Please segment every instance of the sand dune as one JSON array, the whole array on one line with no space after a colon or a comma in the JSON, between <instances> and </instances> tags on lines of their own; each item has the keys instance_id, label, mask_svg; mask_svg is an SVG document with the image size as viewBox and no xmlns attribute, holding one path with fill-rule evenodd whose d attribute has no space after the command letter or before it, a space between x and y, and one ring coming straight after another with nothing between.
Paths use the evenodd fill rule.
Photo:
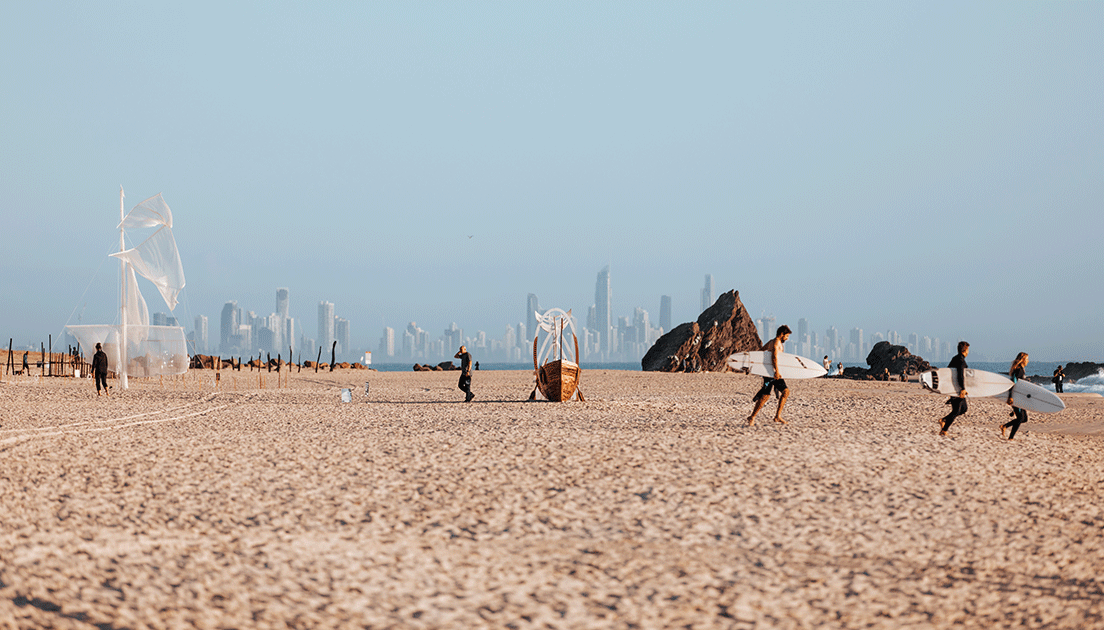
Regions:
<instances>
[{"instance_id":1,"label":"sand dune","mask_svg":"<svg viewBox=\"0 0 1104 630\"><path fill-rule=\"evenodd\" d=\"M1104 616L1104 441L1093 435L1104 420L1104 398L1072 395L1061 415L1033 415L1012 443L999 438L1008 407L993 399L975 400L947 439L936 436L944 400L910 384L822 380L793 382L786 427L771 423L773 401L752 428L744 424L760 379L736 375L584 371L582 384L588 403L525 403L533 383L528 372L476 372L476 402L463 404L454 373L303 372L277 390L274 375L229 372L215 392L208 373L180 381L132 382L132 390L97 399L91 380L6 378L0 391L0 628L337 628L360 627L455 628L703 628L1102 627ZM342 387L353 389L353 403L338 402Z\"/></svg>"}]
</instances>

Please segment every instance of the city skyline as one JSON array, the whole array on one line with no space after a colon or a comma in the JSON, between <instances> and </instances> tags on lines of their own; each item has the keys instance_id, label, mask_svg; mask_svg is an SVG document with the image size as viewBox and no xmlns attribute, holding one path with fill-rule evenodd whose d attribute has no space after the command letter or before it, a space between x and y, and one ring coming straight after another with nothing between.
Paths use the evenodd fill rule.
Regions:
<instances>
[{"instance_id":1,"label":"city skyline","mask_svg":"<svg viewBox=\"0 0 1104 630\"><path fill-rule=\"evenodd\" d=\"M528 361L535 322L535 313L542 312L538 295L529 292L525 298L524 317L500 331L488 331L464 327L453 321L438 335L423 329L413 319L402 328L401 344L396 341L396 328L384 325L376 342L355 343L349 336L351 320L335 315L335 303L323 300L317 306L317 339L301 335L291 344L300 357L309 358L319 351L328 357L332 342L338 341L336 356L343 361L362 360L365 351L373 353L373 363L389 363L420 359L431 362L448 360L460 344L467 344L471 350L483 352L483 361L524 364ZM796 334L787 344L787 352L819 359L826 354L831 360L862 364L873 345L883 340L906 347L913 353L931 362L943 361L953 355L954 341L915 332L903 334L891 328L866 333L862 328L838 329L831 324L821 332L811 328L809 319L802 317L792 327ZM651 311L641 306L631 306L632 316L616 314L617 324L607 327L615 349L609 349L610 339L603 338L597 304L587 306L588 321L582 321L576 316L582 359L591 362L637 363L659 337L671 330L661 324L652 327ZM288 340L281 346L273 345L277 330L300 321L290 315L290 290L286 287L276 288L276 312L264 318L248 310L243 321L242 310L234 299L223 306L220 351L235 350L240 354L267 353L284 356L288 348ZM614 289L611 270L607 264L597 275L595 299L611 302ZM777 325L783 324L771 314L752 318L762 341L773 337ZM189 342L205 338L206 316L197 315L193 329L187 331ZM701 299L712 289L712 274L706 274L704 287L698 290ZM661 318L665 305L670 305L670 296L663 295L658 299ZM164 313L154 313L166 325ZM979 352L980 360L989 360L985 354ZM686 322L671 322L672 327Z\"/></svg>"},{"instance_id":2,"label":"city skyline","mask_svg":"<svg viewBox=\"0 0 1104 630\"><path fill-rule=\"evenodd\" d=\"M13 3L3 16L17 27L0 40L0 139L0 204L5 230L0 333L28 346L71 325L114 321L118 302L119 186L125 188L127 208L160 192L170 208L187 284L174 317L187 326L201 313L215 326L228 299L271 320L274 287L288 287L298 335L317 336L315 304L330 300L349 325L350 345L373 347L386 326L400 334L412 320L435 338L451 325L496 336L529 317L517 310L530 292L545 306L572 308L583 324L590 306L610 302L609 327L660 315L660 296L669 295L674 325L696 317L708 272L714 295L736 288L753 318L809 319L817 328L914 331L942 339L968 339L976 353L1003 359L1025 350L1038 360L1104 361L1104 295L1094 289L1104 194L1104 47L1104 3L887 3L517 4L297 4L278 0L264 7L199 1L182 5L75 4L60 12L49 3ZM613 284L610 299L595 300L595 273L609 265Z\"/></svg>"}]
</instances>

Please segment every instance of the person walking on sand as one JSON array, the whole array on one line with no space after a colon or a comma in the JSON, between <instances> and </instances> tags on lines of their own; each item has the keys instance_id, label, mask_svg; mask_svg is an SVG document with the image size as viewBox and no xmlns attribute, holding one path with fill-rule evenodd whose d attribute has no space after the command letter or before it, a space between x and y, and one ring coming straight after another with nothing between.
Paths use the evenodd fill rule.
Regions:
<instances>
[{"instance_id":1,"label":"person walking on sand","mask_svg":"<svg viewBox=\"0 0 1104 630\"><path fill-rule=\"evenodd\" d=\"M1052 381L1055 386L1055 393L1063 393L1063 384L1065 377L1063 368L1060 364L1054 371Z\"/></svg>"},{"instance_id":2,"label":"person walking on sand","mask_svg":"<svg viewBox=\"0 0 1104 630\"><path fill-rule=\"evenodd\" d=\"M785 324L777 329L776 337L764 344L761 350L770 353L774 374L773 378L764 377L763 386L753 398L755 406L751 414L748 418L748 425L753 427L755 418L770 397L772 389L780 396L774 420L778 423L787 424L782 418L782 412L789 395L788 387L779 372L776 357L784 351L784 344L791 334L791 330Z\"/></svg>"},{"instance_id":3,"label":"person walking on sand","mask_svg":"<svg viewBox=\"0 0 1104 630\"><path fill-rule=\"evenodd\" d=\"M102 384L103 394L110 395L107 384L108 358L100 343L96 343L96 353L94 354L91 368L96 385L97 396L101 396L101 386Z\"/></svg>"},{"instance_id":4,"label":"person walking on sand","mask_svg":"<svg viewBox=\"0 0 1104 630\"><path fill-rule=\"evenodd\" d=\"M1002 438L1008 430L1008 439L1012 440L1021 424L1027 421L1027 414L1026 410L1014 406L1012 390L1010 388L1006 403L1012 407L1012 415L1014 419L1006 423L1001 426ZM1020 352L1011 364L1009 375L1014 384L1025 377L1025 368L1029 361L1029 355L1024 352Z\"/></svg>"},{"instance_id":5,"label":"person walking on sand","mask_svg":"<svg viewBox=\"0 0 1104 630\"><path fill-rule=\"evenodd\" d=\"M469 402L474 399L475 395L471 392L472 368L472 359L465 346L461 345L454 357L461 359L461 374L458 383L458 388L466 394L465 402Z\"/></svg>"},{"instance_id":6,"label":"person walking on sand","mask_svg":"<svg viewBox=\"0 0 1104 630\"><path fill-rule=\"evenodd\" d=\"M939 435L946 436L948 430L956 418L967 413L968 409L967 400L968 393L964 386L965 371L968 366L966 362L970 346L968 342L960 341L957 346L958 352L947 366L956 372L952 375L957 376L959 388L958 396L949 398L946 404L951 405L951 412L940 420L941 428Z\"/></svg>"}]
</instances>

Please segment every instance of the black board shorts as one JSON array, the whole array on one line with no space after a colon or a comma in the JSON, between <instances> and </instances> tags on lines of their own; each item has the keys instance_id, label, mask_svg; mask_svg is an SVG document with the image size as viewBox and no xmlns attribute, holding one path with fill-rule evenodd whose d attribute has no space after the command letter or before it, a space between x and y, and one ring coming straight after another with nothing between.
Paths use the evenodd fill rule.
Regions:
<instances>
[{"instance_id":1,"label":"black board shorts","mask_svg":"<svg viewBox=\"0 0 1104 630\"><path fill-rule=\"evenodd\" d=\"M772 389L780 395L788 389L787 385L784 379L774 379L764 377L764 385L753 398L754 401L758 401L762 398L770 395Z\"/></svg>"}]
</instances>

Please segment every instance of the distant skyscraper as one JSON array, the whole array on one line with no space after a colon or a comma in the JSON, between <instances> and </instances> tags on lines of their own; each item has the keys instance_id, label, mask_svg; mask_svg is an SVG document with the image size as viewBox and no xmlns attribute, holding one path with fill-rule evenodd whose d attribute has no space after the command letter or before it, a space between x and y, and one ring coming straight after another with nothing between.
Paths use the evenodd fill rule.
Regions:
<instances>
[{"instance_id":1,"label":"distant skyscraper","mask_svg":"<svg viewBox=\"0 0 1104 630\"><path fill-rule=\"evenodd\" d=\"M381 338L379 351L382 356L389 357L395 357L395 332L393 328L385 327Z\"/></svg>"},{"instance_id":2,"label":"distant skyscraper","mask_svg":"<svg viewBox=\"0 0 1104 630\"><path fill-rule=\"evenodd\" d=\"M701 292L701 311L703 312L709 308L714 303L713 278L711 274L706 274L704 278L704 286Z\"/></svg>"},{"instance_id":3,"label":"distant skyscraper","mask_svg":"<svg viewBox=\"0 0 1104 630\"><path fill-rule=\"evenodd\" d=\"M608 356L613 350L611 305L612 297L610 274L610 267L606 266L598 274L595 293L595 309L596 323L595 328L600 336L600 348L603 354Z\"/></svg>"},{"instance_id":4,"label":"distant skyscraper","mask_svg":"<svg viewBox=\"0 0 1104 630\"><path fill-rule=\"evenodd\" d=\"M348 358L352 352L351 341L350 325L348 320L340 317L335 317L333 321L334 333L334 338L338 343L337 350L338 356Z\"/></svg>"},{"instance_id":5,"label":"distant skyscraper","mask_svg":"<svg viewBox=\"0 0 1104 630\"><path fill-rule=\"evenodd\" d=\"M670 331L672 329L671 312L671 297L666 295L661 296L660 305L660 320L659 324L665 333Z\"/></svg>"},{"instance_id":6,"label":"distant skyscraper","mask_svg":"<svg viewBox=\"0 0 1104 630\"><path fill-rule=\"evenodd\" d=\"M240 321L241 313L236 301L228 301L223 307L221 315L220 342L220 351L225 352L230 352L234 347L233 337L239 334Z\"/></svg>"},{"instance_id":7,"label":"distant skyscraper","mask_svg":"<svg viewBox=\"0 0 1104 630\"><path fill-rule=\"evenodd\" d=\"M207 316L201 315L196 315L194 322L194 334L195 352L199 354L207 354L208 350L208 320Z\"/></svg>"},{"instance_id":8,"label":"distant skyscraper","mask_svg":"<svg viewBox=\"0 0 1104 630\"><path fill-rule=\"evenodd\" d=\"M318 337L317 342L322 346L324 350L329 350L332 346L333 342L336 338L334 328L334 304L326 301L321 301L318 306Z\"/></svg>"},{"instance_id":9,"label":"distant skyscraper","mask_svg":"<svg viewBox=\"0 0 1104 630\"><path fill-rule=\"evenodd\" d=\"M807 318L802 318L798 320L798 354L809 354L811 351L810 347L809 328L809 324Z\"/></svg>"},{"instance_id":10,"label":"distant skyscraper","mask_svg":"<svg viewBox=\"0 0 1104 630\"><path fill-rule=\"evenodd\" d=\"M289 290L286 288L277 288L276 295L276 312L281 318L286 319L289 317Z\"/></svg>"},{"instance_id":11,"label":"distant skyscraper","mask_svg":"<svg viewBox=\"0 0 1104 630\"><path fill-rule=\"evenodd\" d=\"M865 358L866 353L865 351L863 330L859 328L853 328L850 333L850 339L855 348L856 356L854 357L858 360L861 360Z\"/></svg>"},{"instance_id":12,"label":"distant skyscraper","mask_svg":"<svg viewBox=\"0 0 1104 630\"><path fill-rule=\"evenodd\" d=\"M527 298L526 319L526 331L536 331L536 321L537 321L535 313L541 312L537 295L530 293Z\"/></svg>"}]
</instances>

